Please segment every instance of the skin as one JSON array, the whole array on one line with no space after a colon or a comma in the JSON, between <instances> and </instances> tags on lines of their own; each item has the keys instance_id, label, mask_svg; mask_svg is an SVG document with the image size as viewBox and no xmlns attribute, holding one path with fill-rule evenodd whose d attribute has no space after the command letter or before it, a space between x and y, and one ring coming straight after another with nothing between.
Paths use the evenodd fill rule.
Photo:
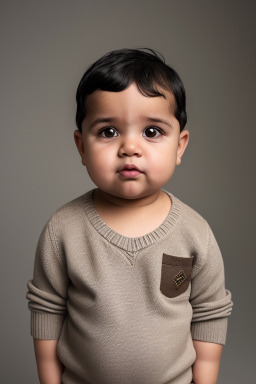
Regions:
<instances>
[{"instance_id":1,"label":"skin","mask_svg":"<svg viewBox=\"0 0 256 384\"><path fill-rule=\"evenodd\" d=\"M176 166L180 165L182 157L189 141L189 131L183 130L180 134L180 126L174 114L174 96L169 92L163 92L166 97L145 97L139 91L136 85L132 84L126 90L119 92L96 91L87 97L85 102L86 116L82 125L82 134L78 129L74 133L74 139L83 164L86 168L89 175L98 188L94 194L94 204L99 215L108 226L125 236L132 237L141 236L155 229L163 222L171 207L171 200L161 189L172 177ZM216 344L197 341L193 341L197 356L193 369L193 383L198 384L216 384L218 375L222 346ZM62 367L57 355L57 340L34 340L40 384L61 384ZM126 164L135 165L141 172L123 172L122 170Z\"/></svg>"},{"instance_id":2,"label":"skin","mask_svg":"<svg viewBox=\"0 0 256 384\"><path fill-rule=\"evenodd\" d=\"M58 340L44 340L34 339L34 347L37 365L38 375L40 384L61 384L61 378L63 367L57 355L57 346Z\"/></svg>"},{"instance_id":3,"label":"skin","mask_svg":"<svg viewBox=\"0 0 256 384\"><path fill-rule=\"evenodd\" d=\"M196 351L196 360L193 366L193 384L217 384L218 375L219 371L221 357L223 346L219 344L212 343L193 340L193 344Z\"/></svg>"}]
</instances>

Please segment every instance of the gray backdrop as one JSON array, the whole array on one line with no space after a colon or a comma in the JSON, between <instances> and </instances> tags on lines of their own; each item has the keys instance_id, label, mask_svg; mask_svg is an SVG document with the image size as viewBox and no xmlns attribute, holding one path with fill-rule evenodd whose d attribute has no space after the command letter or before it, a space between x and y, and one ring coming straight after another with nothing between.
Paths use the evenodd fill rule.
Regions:
<instances>
[{"instance_id":1,"label":"gray backdrop","mask_svg":"<svg viewBox=\"0 0 256 384\"><path fill-rule=\"evenodd\" d=\"M188 99L188 128L190 132L190 142L182 161L167 188L205 217L211 225L223 254L226 271L226 285L232 292L235 305L229 324L228 336L221 364L219 383L252 383L255 360L255 245L253 241L255 225L255 100L255 1L162 1L66 1L2 1L0 5L1 72L1 252L1 361L0 383L38 383L32 343L29 333L29 314L25 297L27 280L32 277L35 248L41 230L51 214L63 204L93 187L82 166L73 141L76 87L86 67L107 51L118 48L144 46L155 48L164 54L166 61L176 69L184 81Z\"/></svg>"}]
</instances>

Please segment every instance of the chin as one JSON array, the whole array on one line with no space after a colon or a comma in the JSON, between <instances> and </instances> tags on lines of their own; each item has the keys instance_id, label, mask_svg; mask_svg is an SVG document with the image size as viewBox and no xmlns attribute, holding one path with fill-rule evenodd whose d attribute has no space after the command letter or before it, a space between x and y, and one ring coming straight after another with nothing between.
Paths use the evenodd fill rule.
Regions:
<instances>
[{"instance_id":1,"label":"chin","mask_svg":"<svg viewBox=\"0 0 256 384\"><path fill-rule=\"evenodd\" d=\"M113 195L115 195L117 197L129 200L134 200L144 198L154 194L155 192L156 194L156 190L146 190L140 191L142 190L136 190L133 188L129 189L131 190L126 190L120 191L119 189L118 193L113 193Z\"/></svg>"},{"instance_id":2,"label":"chin","mask_svg":"<svg viewBox=\"0 0 256 384\"><path fill-rule=\"evenodd\" d=\"M120 193L113 193L112 195L117 197L120 198L129 200L133 200L146 196L146 194L144 195L145 194L131 193L122 193L118 192Z\"/></svg>"},{"instance_id":3,"label":"chin","mask_svg":"<svg viewBox=\"0 0 256 384\"><path fill-rule=\"evenodd\" d=\"M97 187L104 193L111 196L122 199L131 200L139 199L139 198L147 196L149 194L146 192L144 192L136 190L136 188L118 188L114 190L103 188L105 187L101 188L100 186Z\"/></svg>"}]
</instances>

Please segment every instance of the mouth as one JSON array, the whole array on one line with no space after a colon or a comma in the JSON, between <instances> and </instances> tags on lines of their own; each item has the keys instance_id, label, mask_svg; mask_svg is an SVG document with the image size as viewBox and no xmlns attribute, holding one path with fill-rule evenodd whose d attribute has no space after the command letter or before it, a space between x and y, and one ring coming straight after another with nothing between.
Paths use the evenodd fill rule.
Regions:
<instances>
[{"instance_id":1,"label":"mouth","mask_svg":"<svg viewBox=\"0 0 256 384\"><path fill-rule=\"evenodd\" d=\"M133 178L138 176L143 173L138 167L133 164L127 164L119 170L118 173L122 176L126 178Z\"/></svg>"}]
</instances>

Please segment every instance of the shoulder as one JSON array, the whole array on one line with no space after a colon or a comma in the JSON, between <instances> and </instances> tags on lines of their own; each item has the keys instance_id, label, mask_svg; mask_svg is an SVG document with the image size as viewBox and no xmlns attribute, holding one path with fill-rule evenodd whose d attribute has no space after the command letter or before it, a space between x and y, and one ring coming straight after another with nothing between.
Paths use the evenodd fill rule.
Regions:
<instances>
[{"instance_id":1,"label":"shoulder","mask_svg":"<svg viewBox=\"0 0 256 384\"><path fill-rule=\"evenodd\" d=\"M193 208L187 204L171 193L167 192L170 196L172 200L174 210L176 210L178 217L175 228L177 235L181 237L183 241L190 243L190 242L198 246L202 249L206 247L209 240L209 237L212 233L210 226L207 220L199 213Z\"/></svg>"},{"instance_id":2,"label":"shoulder","mask_svg":"<svg viewBox=\"0 0 256 384\"><path fill-rule=\"evenodd\" d=\"M86 216L85 201L92 195L92 190L85 193L66 203L57 209L50 217L45 226L45 229L49 230L51 237L56 239L60 238L64 238L67 236L72 236L72 234L78 233L84 231L86 226L87 220Z\"/></svg>"},{"instance_id":3,"label":"shoulder","mask_svg":"<svg viewBox=\"0 0 256 384\"><path fill-rule=\"evenodd\" d=\"M221 252L213 231L210 225L206 219L194 209L182 201L172 194L169 193L172 199L174 204L178 207L179 212L179 216L177 220L174 232L175 236L178 241L183 243L185 247L189 248L192 254L195 255L195 260L196 258L198 268L211 258L216 261L222 262Z\"/></svg>"},{"instance_id":4,"label":"shoulder","mask_svg":"<svg viewBox=\"0 0 256 384\"><path fill-rule=\"evenodd\" d=\"M208 224L206 219L198 212L193 208L181 200L176 196L170 192L166 192L170 195L173 205L173 206L177 207L177 209L179 212L180 220L182 220L183 224L187 227L191 228L192 225L200 228L204 227Z\"/></svg>"},{"instance_id":5,"label":"shoulder","mask_svg":"<svg viewBox=\"0 0 256 384\"><path fill-rule=\"evenodd\" d=\"M89 191L80 196L79 196L68 202L63 205L56 210L51 217L51 219L62 220L72 220L77 217L76 216L81 214L84 210L84 204L85 200L89 194L93 191Z\"/></svg>"}]
</instances>

